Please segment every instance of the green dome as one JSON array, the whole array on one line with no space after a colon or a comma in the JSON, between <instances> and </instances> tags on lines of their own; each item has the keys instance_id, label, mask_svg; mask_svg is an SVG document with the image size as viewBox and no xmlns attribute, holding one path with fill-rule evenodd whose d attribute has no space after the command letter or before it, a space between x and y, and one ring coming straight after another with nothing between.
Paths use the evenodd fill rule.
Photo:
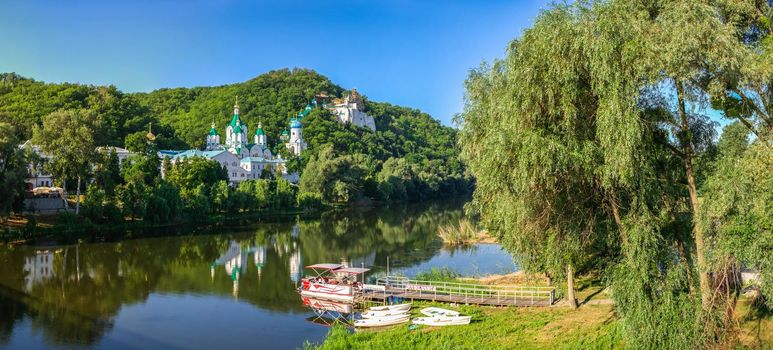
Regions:
<instances>
[{"instance_id":1,"label":"green dome","mask_svg":"<svg viewBox=\"0 0 773 350\"><path fill-rule=\"evenodd\" d=\"M282 131L282 135L289 135L288 129L287 131L286 129Z\"/></svg>"},{"instance_id":2,"label":"green dome","mask_svg":"<svg viewBox=\"0 0 773 350\"><path fill-rule=\"evenodd\" d=\"M216 128L212 127L209 132L209 135L212 136L216 136L217 134Z\"/></svg>"},{"instance_id":3,"label":"green dome","mask_svg":"<svg viewBox=\"0 0 773 350\"><path fill-rule=\"evenodd\" d=\"M262 127L258 127L260 128L256 129L255 135L265 135L264 130L263 131Z\"/></svg>"}]
</instances>

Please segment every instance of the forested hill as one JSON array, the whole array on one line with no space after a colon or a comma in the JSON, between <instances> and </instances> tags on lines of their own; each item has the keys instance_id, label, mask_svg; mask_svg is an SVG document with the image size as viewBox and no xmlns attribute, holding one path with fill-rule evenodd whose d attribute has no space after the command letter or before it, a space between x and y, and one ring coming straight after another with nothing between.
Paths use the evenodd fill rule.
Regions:
<instances>
[{"instance_id":1,"label":"forested hill","mask_svg":"<svg viewBox=\"0 0 773 350\"><path fill-rule=\"evenodd\" d=\"M60 109L92 109L98 112L102 128L95 135L99 144L123 146L124 138L130 133L146 131L149 124L153 122L153 132L164 138L161 148L201 147L213 120L221 134L230 119L236 97L238 96L241 119L249 125L251 133L261 121L272 145L276 144L279 133L288 127L289 117L301 111L314 95L323 92L333 96L342 96L345 90L325 77L311 70L301 69L281 69L264 74L245 82L214 87L166 88L147 93L125 93L112 86L98 86L69 83L43 83L11 73L0 73L0 120L9 122L16 127L17 136L22 140L31 137L32 125L39 125L47 114ZM378 132L372 133L354 127L329 125L331 118L325 111L317 111L304 120L305 136L313 149L324 143L334 143L337 150L370 153L381 156L403 156L418 152L433 158L448 156L455 152L455 130L445 126L418 110L365 100L367 112L375 117Z\"/></svg>"},{"instance_id":2,"label":"forested hill","mask_svg":"<svg viewBox=\"0 0 773 350\"><path fill-rule=\"evenodd\" d=\"M289 118L303 109L316 94L325 93L334 97L342 97L347 91L314 71L305 69L283 69L266 73L245 82L213 87L175 88L161 89L146 93L125 93L112 86L96 86L66 83L60 84L43 83L11 73L0 74L0 121L9 121L20 140L31 137L32 125L40 125L47 114L60 109L91 109L97 112L99 129L94 132L96 144L124 146L125 137L135 133L146 133L151 122L160 148L177 149L203 146L205 137L213 120L222 138L237 96L242 120L248 125L251 139L258 122L262 123L270 145L277 151L283 150L278 138L282 130L288 128ZM422 184L435 188L429 192L446 191L445 184L456 192L468 187L469 181L459 160L456 145L456 130L443 125L427 114L414 109L370 101L365 97L366 112L375 117L377 131L336 123L333 114L319 107L303 119L304 137L310 148L304 155L304 162L315 157L321 148L330 145L336 156L365 154L370 176L377 176L385 162L392 158L390 165L394 176L420 178Z\"/></svg>"}]
</instances>

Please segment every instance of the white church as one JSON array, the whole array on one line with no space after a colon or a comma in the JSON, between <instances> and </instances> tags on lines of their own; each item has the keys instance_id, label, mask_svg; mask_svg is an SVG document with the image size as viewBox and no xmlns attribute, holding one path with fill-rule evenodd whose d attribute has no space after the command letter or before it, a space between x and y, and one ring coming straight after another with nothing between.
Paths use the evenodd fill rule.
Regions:
<instances>
[{"instance_id":1,"label":"white church","mask_svg":"<svg viewBox=\"0 0 773 350\"><path fill-rule=\"evenodd\" d=\"M240 120L238 102L234 106L233 115L225 131L225 143L221 143L221 137L218 133L214 121L206 137L204 150L194 149L181 151L171 150L165 150L159 151L159 158L169 157L170 163L174 164L190 157L203 157L220 163L227 171L230 184L236 184L247 179L259 179L265 171L279 175L291 182L297 183L299 179L298 173L288 174L286 166L286 159L283 159L281 153L273 155L269 147L265 132L259 123L250 141L249 126ZM307 145L302 138L302 125L298 119L292 118L290 125L290 132L283 131L280 140L286 140L285 147L292 154L298 156L306 149Z\"/></svg>"}]
</instances>

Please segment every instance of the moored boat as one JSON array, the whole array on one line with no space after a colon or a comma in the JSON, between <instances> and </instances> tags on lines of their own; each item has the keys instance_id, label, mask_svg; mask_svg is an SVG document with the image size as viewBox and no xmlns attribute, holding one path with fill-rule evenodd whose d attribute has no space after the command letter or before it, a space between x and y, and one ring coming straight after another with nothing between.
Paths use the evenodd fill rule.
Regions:
<instances>
[{"instance_id":1,"label":"moored boat","mask_svg":"<svg viewBox=\"0 0 773 350\"><path fill-rule=\"evenodd\" d=\"M387 305L381 306L377 306L369 307L368 310L371 311L384 311L388 310L395 311L399 311L403 310L406 311L411 309L412 304L410 303L402 303L404 304Z\"/></svg>"},{"instance_id":2,"label":"moored boat","mask_svg":"<svg viewBox=\"0 0 773 350\"><path fill-rule=\"evenodd\" d=\"M420 310L421 313L429 317L441 316L445 316L449 317L458 316L461 314L457 311L450 310L436 307L428 307Z\"/></svg>"},{"instance_id":3,"label":"moored boat","mask_svg":"<svg viewBox=\"0 0 773 350\"><path fill-rule=\"evenodd\" d=\"M366 318L373 318L384 317L397 316L408 315L408 310L386 310L378 311L370 310L365 312L361 313L361 317Z\"/></svg>"},{"instance_id":4,"label":"moored boat","mask_svg":"<svg viewBox=\"0 0 773 350\"><path fill-rule=\"evenodd\" d=\"M471 316L434 316L432 317L424 317L414 318L412 321L413 324L418 324L432 326L440 326L461 325L465 325L469 324L471 320Z\"/></svg>"},{"instance_id":5,"label":"moored boat","mask_svg":"<svg viewBox=\"0 0 773 350\"><path fill-rule=\"evenodd\" d=\"M356 295L362 292L362 283L357 281L357 276L370 270L363 268L346 268L339 264L323 263L307 266L307 268L312 269L318 275L315 277L309 277L301 279L301 285L298 290L303 297L346 302L353 302Z\"/></svg>"},{"instance_id":6,"label":"moored boat","mask_svg":"<svg viewBox=\"0 0 773 350\"><path fill-rule=\"evenodd\" d=\"M363 328L372 327L378 327L394 325L403 323L407 322L411 319L407 313L403 315L378 317L374 318L359 319L354 321L354 326Z\"/></svg>"}]
</instances>

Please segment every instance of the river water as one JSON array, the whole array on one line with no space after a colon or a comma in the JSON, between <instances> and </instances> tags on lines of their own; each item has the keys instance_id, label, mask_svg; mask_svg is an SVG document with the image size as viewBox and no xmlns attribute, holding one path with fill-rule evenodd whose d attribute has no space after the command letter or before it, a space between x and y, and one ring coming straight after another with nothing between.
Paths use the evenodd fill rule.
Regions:
<instances>
[{"instance_id":1,"label":"river water","mask_svg":"<svg viewBox=\"0 0 773 350\"><path fill-rule=\"evenodd\" d=\"M411 276L434 267L447 267L469 276L511 272L516 269L509 255L496 244L484 244L468 247L446 248L437 237L437 226L456 223L462 217L461 202L397 206L325 213L313 218L290 217L258 220L231 226L201 229L169 237L142 238L115 242L36 246L0 247L0 349L88 348L101 349L215 349L245 347L267 349L292 349L302 347L305 342L321 342L330 328L312 322L315 314L303 305L295 287L302 275L309 274L302 266L325 261L373 268L370 278L384 274L388 258L391 272Z\"/></svg>"}]
</instances>

